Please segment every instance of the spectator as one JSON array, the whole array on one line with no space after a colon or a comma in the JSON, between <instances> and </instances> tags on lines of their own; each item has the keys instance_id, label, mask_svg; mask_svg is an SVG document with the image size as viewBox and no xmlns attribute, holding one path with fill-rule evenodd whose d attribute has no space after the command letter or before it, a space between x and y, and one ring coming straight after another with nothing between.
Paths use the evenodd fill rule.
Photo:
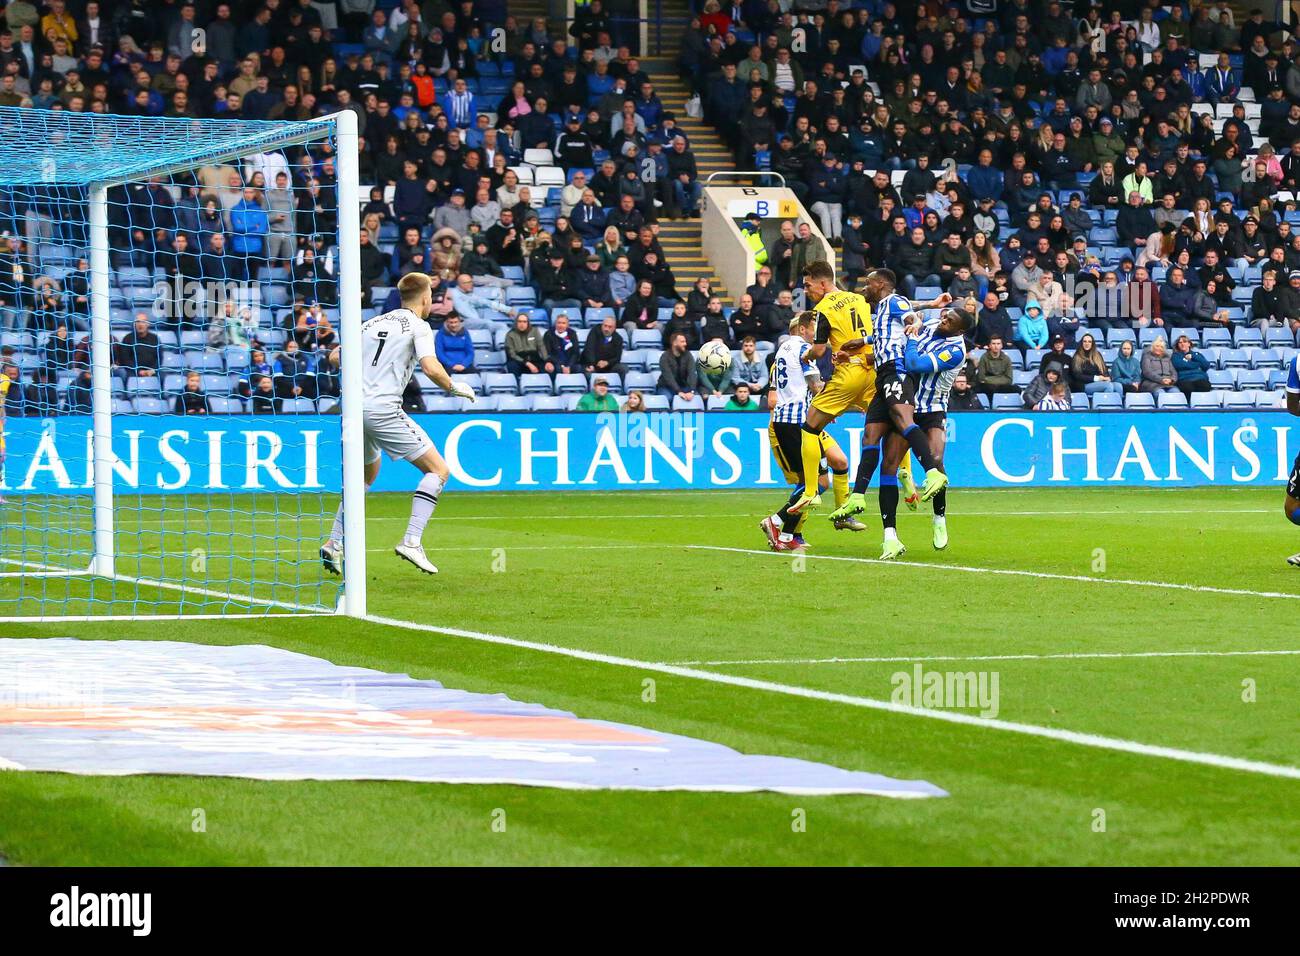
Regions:
<instances>
[{"instance_id":1,"label":"spectator","mask_svg":"<svg viewBox=\"0 0 1300 956\"><path fill-rule=\"evenodd\" d=\"M144 313L138 313L131 331L127 333L115 349L115 373L123 379L133 376L152 377L156 376L161 365L161 345L157 334L152 331L149 320Z\"/></svg>"},{"instance_id":2,"label":"spectator","mask_svg":"<svg viewBox=\"0 0 1300 956\"><path fill-rule=\"evenodd\" d=\"M1195 290L1191 315L1192 325L1199 328L1231 328L1231 322L1227 310L1219 307L1217 296L1218 292L1218 280L1211 278L1202 289Z\"/></svg>"},{"instance_id":3,"label":"spectator","mask_svg":"<svg viewBox=\"0 0 1300 956\"><path fill-rule=\"evenodd\" d=\"M1048 393L1038 400L1032 407L1034 411L1072 411L1071 395L1066 385L1059 381L1053 381ZM1055 372L1048 372L1049 380Z\"/></svg>"},{"instance_id":4,"label":"spectator","mask_svg":"<svg viewBox=\"0 0 1300 956\"><path fill-rule=\"evenodd\" d=\"M1161 314L1164 324L1175 327L1183 327L1189 325L1194 303L1195 293L1186 283L1183 270L1176 266L1169 270L1166 282L1160 291Z\"/></svg>"},{"instance_id":5,"label":"spectator","mask_svg":"<svg viewBox=\"0 0 1300 956\"><path fill-rule=\"evenodd\" d=\"M251 412L255 415L264 414L277 414L280 410L281 402L275 392L273 381L271 377L263 377L255 384L250 401Z\"/></svg>"},{"instance_id":6,"label":"spectator","mask_svg":"<svg viewBox=\"0 0 1300 956\"><path fill-rule=\"evenodd\" d=\"M454 310L461 318L468 329L492 329L495 325L493 314L500 314L512 319L518 315L517 311L498 301L480 294L475 289L473 277L463 272L457 279L456 287L451 291L451 299Z\"/></svg>"},{"instance_id":7,"label":"spectator","mask_svg":"<svg viewBox=\"0 0 1300 956\"><path fill-rule=\"evenodd\" d=\"M1155 338L1144 352L1141 359L1141 381L1138 389L1143 392L1176 391L1178 376L1168 352L1163 338Z\"/></svg>"},{"instance_id":8,"label":"spectator","mask_svg":"<svg viewBox=\"0 0 1300 956\"><path fill-rule=\"evenodd\" d=\"M1208 359L1194 349L1187 335L1182 335L1177 339L1171 359L1176 384L1179 391L1190 398L1191 393L1211 391L1211 386L1208 375L1211 365Z\"/></svg>"},{"instance_id":9,"label":"spectator","mask_svg":"<svg viewBox=\"0 0 1300 956\"><path fill-rule=\"evenodd\" d=\"M1084 334L1071 360L1070 375L1074 384L1087 394L1110 392L1123 393L1123 386L1112 380L1106 363L1091 334Z\"/></svg>"},{"instance_id":10,"label":"spectator","mask_svg":"<svg viewBox=\"0 0 1300 956\"><path fill-rule=\"evenodd\" d=\"M610 394L608 380L603 376L597 375L592 380L592 386L590 391L582 396L577 403L576 410L582 412L604 412L619 411L619 406L616 398Z\"/></svg>"},{"instance_id":11,"label":"spectator","mask_svg":"<svg viewBox=\"0 0 1300 956\"><path fill-rule=\"evenodd\" d=\"M974 330L975 344L987 348L992 338L998 338L1005 342L1015 339L1015 326L1009 314L996 292L990 291L983 296L983 304L978 315L978 320Z\"/></svg>"},{"instance_id":12,"label":"spectator","mask_svg":"<svg viewBox=\"0 0 1300 956\"><path fill-rule=\"evenodd\" d=\"M273 363L275 392L280 399L292 398L316 399L318 393L318 384L315 372L315 362L312 355L301 349L297 340L291 337L286 342L282 351L278 353Z\"/></svg>"},{"instance_id":13,"label":"spectator","mask_svg":"<svg viewBox=\"0 0 1300 956\"><path fill-rule=\"evenodd\" d=\"M1119 344L1119 353L1110 365L1110 378L1126 392L1139 392L1141 384L1141 364L1138 358L1134 353L1134 343L1128 338Z\"/></svg>"},{"instance_id":14,"label":"spectator","mask_svg":"<svg viewBox=\"0 0 1300 956\"><path fill-rule=\"evenodd\" d=\"M724 406L724 411L752 411L761 410L760 403L753 398L753 391L747 382L740 382L735 385L734 392Z\"/></svg>"},{"instance_id":15,"label":"spectator","mask_svg":"<svg viewBox=\"0 0 1300 956\"><path fill-rule=\"evenodd\" d=\"M205 415L210 413L211 409L208 397L204 392L200 373L193 371L188 371L185 377L185 383L182 391L175 399L174 410L176 415Z\"/></svg>"},{"instance_id":16,"label":"spectator","mask_svg":"<svg viewBox=\"0 0 1300 956\"><path fill-rule=\"evenodd\" d=\"M577 371L581 362L581 344L576 333L570 326L570 320L567 314L561 313L554 318L553 327L544 334L543 340L548 357L544 370L550 374L570 374Z\"/></svg>"},{"instance_id":17,"label":"spectator","mask_svg":"<svg viewBox=\"0 0 1300 956\"><path fill-rule=\"evenodd\" d=\"M677 335L671 340L670 347L662 352L660 358L660 375L657 392L671 401L678 397L688 402L695 398L698 382L697 366L694 356L687 350L685 336Z\"/></svg>"},{"instance_id":18,"label":"spectator","mask_svg":"<svg viewBox=\"0 0 1300 956\"><path fill-rule=\"evenodd\" d=\"M611 372L622 376L626 375L627 369L622 360L625 341L617 329L617 321L611 316L606 316L599 329L590 331L584 344L581 359L584 371L590 374L605 372Z\"/></svg>"},{"instance_id":19,"label":"spectator","mask_svg":"<svg viewBox=\"0 0 1300 956\"><path fill-rule=\"evenodd\" d=\"M1066 391L1068 400L1068 389L1063 380L1064 370L1058 362L1050 362L1045 365L1039 373L1025 388L1021 396L1023 407L1027 409L1035 409L1042 400L1051 396L1053 390L1059 386Z\"/></svg>"},{"instance_id":20,"label":"spectator","mask_svg":"<svg viewBox=\"0 0 1300 956\"><path fill-rule=\"evenodd\" d=\"M455 314L448 316L435 338L435 356L448 372L456 374L475 372L474 362L475 352L473 341L460 316Z\"/></svg>"},{"instance_id":21,"label":"spectator","mask_svg":"<svg viewBox=\"0 0 1300 956\"><path fill-rule=\"evenodd\" d=\"M1294 313L1287 313L1284 309L1281 292L1277 285L1277 272L1267 271L1262 273L1260 286L1253 291L1251 302L1251 314L1256 324L1263 331L1274 325L1283 326Z\"/></svg>"},{"instance_id":22,"label":"spectator","mask_svg":"<svg viewBox=\"0 0 1300 956\"><path fill-rule=\"evenodd\" d=\"M732 365L732 381L738 385L743 382L749 385L751 393L757 395L763 394L768 384L769 376L767 364L756 350L756 342L753 336L746 336L741 343L740 357L734 358Z\"/></svg>"},{"instance_id":23,"label":"spectator","mask_svg":"<svg viewBox=\"0 0 1300 956\"><path fill-rule=\"evenodd\" d=\"M1043 316L1042 309L1037 299L1030 298L1026 302L1022 316L1017 325L1017 334L1016 341L1024 347L1030 349L1042 349L1049 343L1049 331L1047 321Z\"/></svg>"},{"instance_id":24,"label":"spectator","mask_svg":"<svg viewBox=\"0 0 1300 956\"><path fill-rule=\"evenodd\" d=\"M632 390L627 394L627 398L622 410L624 413L645 412L646 410L643 393L638 390Z\"/></svg>"},{"instance_id":25,"label":"spectator","mask_svg":"<svg viewBox=\"0 0 1300 956\"><path fill-rule=\"evenodd\" d=\"M990 339L986 350L977 363L976 378L976 389L988 396L999 393L1011 393L1017 391L1014 382L1014 368L1010 358L1003 350L1003 339L995 334Z\"/></svg>"},{"instance_id":26,"label":"spectator","mask_svg":"<svg viewBox=\"0 0 1300 956\"><path fill-rule=\"evenodd\" d=\"M505 336L505 349L507 357L507 370L515 375L540 373L547 360L548 354L542 334L538 329L532 326L529 317L525 312L515 316L514 326Z\"/></svg>"},{"instance_id":27,"label":"spectator","mask_svg":"<svg viewBox=\"0 0 1300 956\"><path fill-rule=\"evenodd\" d=\"M899 250L893 264L894 270L898 276L900 291L909 298L915 297L917 286L940 286L940 278L934 271L934 254L932 244L927 240L925 230L919 226L911 230L909 243Z\"/></svg>"},{"instance_id":28,"label":"spectator","mask_svg":"<svg viewBox=\"0 0 1300 956\"><path fill-rule=\"evenodd\" d=\"M652 280L643 279L638 282L637 290L626 302L622 312L621 319L624 329L630 334L637 329L658 329L658 298Z\"/></svg>"},{"instance_id":29,"label":"spectator","mask_svg":"<svg viewBox=\"0 0 1300 956\"><path fill-rule=\"evenodd\" d=\"M699 203L703 189L702 185L698 180L698 172L695 157L688 147L685 137L678 136L673 139L667 159L669 176L671 177L673 198L678 214L686 218L695 218L699 216Z\"/></svg>"},{"instance_id":30,"label":"spectator","mask_svg":"<svg viewBox=\"0 0 1300 956\"><path fill-rule=\"evenodd\" d=\"M949 396L948 406L949 412L978 411L983 409L976 392L971 386L967 374L964 370L960 370L956 373Z\"/></svg>"}]
</instances>

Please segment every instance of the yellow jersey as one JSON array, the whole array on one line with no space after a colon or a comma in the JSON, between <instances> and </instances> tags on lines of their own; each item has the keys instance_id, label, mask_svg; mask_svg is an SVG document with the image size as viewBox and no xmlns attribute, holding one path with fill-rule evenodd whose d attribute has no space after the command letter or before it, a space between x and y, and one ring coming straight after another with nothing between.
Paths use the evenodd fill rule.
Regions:
<instances>
[{"instance_id":1,"label":"yellow jersey","mask_svg":"<svg viewBox=\"0 0 1300 956\"><path fill-rule=\"evenodd\" d=\"M866 347L855 354L855 359L870 356L872 351L872 310L866 299L857 293L843 290L835 290L823 297L812 309L819 317L815 339L818 344L826 343L832 354L839 351L846 342L859 338L866 342Z\"/></svg>"}]
</instances>

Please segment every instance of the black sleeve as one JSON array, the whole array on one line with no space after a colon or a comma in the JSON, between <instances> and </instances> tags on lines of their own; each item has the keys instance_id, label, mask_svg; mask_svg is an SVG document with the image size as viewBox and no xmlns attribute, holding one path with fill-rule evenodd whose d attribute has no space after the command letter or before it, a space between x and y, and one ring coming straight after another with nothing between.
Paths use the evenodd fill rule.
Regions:
<instances>
[{"instance_id":1,"label":"black sleeve","mask_svg":"<svg viewBox=\"0 0 1300 956\"><path fill-rule=\"evenodd\" d=\"M825 344L829 341L830 333L830 325L829 320L825 314L819 315L814 341L815 344Z\"/></svg>"}]
</instances>

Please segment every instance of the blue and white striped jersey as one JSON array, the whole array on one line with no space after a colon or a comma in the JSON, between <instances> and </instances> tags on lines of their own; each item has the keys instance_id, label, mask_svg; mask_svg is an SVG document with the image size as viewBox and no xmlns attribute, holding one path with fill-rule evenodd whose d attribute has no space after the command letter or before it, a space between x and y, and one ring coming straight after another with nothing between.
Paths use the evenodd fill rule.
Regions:
<instances>
[{"instance_id":1,"label":"blue and white striped jersey","mask_svg":"<svg viewBox=\"0 0 1300 956\"><path fill-rule=\"evenodd\" d=\"M946 413L951 387L966 358L966 347L962 335L944 338L934 335L934 325L927 325L919 338L907 340L904 364L908 372L917 376L915 408L917 414Z\"/></svg>"},{"instance_id":2,"label":"blue and white striped jersey","mask_svg":"<svg viewBox=\"0 0 1300 956\"><path fill-rule=\"evenodd\" d=\"M773 416L773 422L801 424L805 421L810 398L807 377L817 372L816 366L807 359L812 346L800 336L791 335L777 349L771 375L771 386L777 394Z\"/></svg>"},{"instance_id":3,"label":"blue and white striped jersey","mask_svg":"<svg viewBox=\"0 0 1300 956\"><path fill-rule=\"evenodd\" d=\"M1300 352L1288 363L1288 373L1286 385L1286 391L1293 394L1300 394Z\"/></svg>"},{"instance_id":4,"label":"blue and white striped jersey","mask_svg":"<svg viewBox=\"0 0 1300 956\"><path fill-rule=\"evenodd\" d=\"M904 358L907 343L904 331L907 319L914 311L908 298L898 293L892 293L877 303L874 320L874 352L875 364L878 369L892 363L897 374L902 375L904 371Z\"/></svg>"}]
</instances>

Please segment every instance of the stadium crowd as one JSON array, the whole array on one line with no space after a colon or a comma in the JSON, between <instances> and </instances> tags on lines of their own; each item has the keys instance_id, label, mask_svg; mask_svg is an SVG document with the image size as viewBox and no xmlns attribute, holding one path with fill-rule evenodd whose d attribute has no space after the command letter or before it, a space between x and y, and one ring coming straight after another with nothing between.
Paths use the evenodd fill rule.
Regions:
<instances>
[{"instance_id":1,"label":"stadium crowd","mask_svg":"<svg viewBox=\"0 0 1300 956\"><path fill-rule=\"evenodd\" d=\"M955 389L955 407L1135 407L1271 403L1300 321L1300 55L1287 28L1254 11L1240 23L1228 6L963 0L962 4L760 0L724 5L706 0L683 33L678 67L698 97L689 102L735 151L739 167L782 173L842 257L846 285L877 265L893 268L909 295L947 291L979 311L970 360ZM367 315L395 305L395 281L417 268L434 278L439 359L481 392L480 409L605 408L622 393L644 408L760 407L768 356L795 311L803 266L823 253L807 223L788 222L757 252L758 280L727 307L705 280L681 289L658 237L662 218L698 216L700 175L690 142L634 51L636 25L617 22L591 0L566 24L518 20L503 2L255 0L251 3L11 1L0 30L0 106L179 118L303 120L348 108L362 131L361 269ZM204 413L316 411L336 401L339 379L329 359L338 319L336 169L327 143L122 187L110 193L116 379L121 411ZM5 190L0 197L0 346L11 415L83 410L88 397L89 280L82 203L54 186ZM718 378L702 377L689 352L717 337L735 349L732 368ZM408 400L414 411L461 408L418 376Z\"/></svg>"}]
</instances>

